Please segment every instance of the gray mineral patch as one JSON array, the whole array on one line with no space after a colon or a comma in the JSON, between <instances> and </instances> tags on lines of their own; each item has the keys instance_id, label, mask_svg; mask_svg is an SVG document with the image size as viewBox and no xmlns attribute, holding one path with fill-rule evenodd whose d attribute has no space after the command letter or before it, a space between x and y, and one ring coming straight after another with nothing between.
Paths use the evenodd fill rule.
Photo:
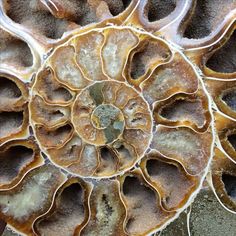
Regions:
<instances>
[{"instance_id":1,"label":"gray mineral patch","mask_svg":"<svg viewBox=\"0 0 236 236\"><path fill-rule=\"evenodd\" d=\"M236 215L227 211L218 201L212 191L207 189L201 191L195 200L192 206L192 209L190 217L190 231L192 236L236 236Z\"/></svg>"}]
</instances>

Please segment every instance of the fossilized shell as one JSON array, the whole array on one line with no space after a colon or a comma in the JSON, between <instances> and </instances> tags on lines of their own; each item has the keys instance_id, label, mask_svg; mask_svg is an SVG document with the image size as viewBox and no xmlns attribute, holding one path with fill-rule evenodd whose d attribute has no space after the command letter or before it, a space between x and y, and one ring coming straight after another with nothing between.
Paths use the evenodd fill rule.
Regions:
<instances>
[{"instance_id":1,"label":"fossilized shell","mask_svg":"<svg viewBox=\"0 0 236 236\"><path fill-rule=\"evenodd\" d=\"M236 101L235 27L236 7L235 1L129 0L24 0L0 0L0 218L7 227L3 234L43 235L50 236L58 235L135 236L148 235L162 231L164 235L176 235L192 233L198 235L202 232L194 217L200 217L194 204L202 199L202 193L207 191L209 198L215 197L222 208L233 216L236 212ZM176 225L187 220L189 224L173 230L173 221L179 217ZM203 219L210 204L204 201ZM206 175L209 187L203 184ZM188 208L192 202L192 211Z\"/></svg>"}]
</instances>

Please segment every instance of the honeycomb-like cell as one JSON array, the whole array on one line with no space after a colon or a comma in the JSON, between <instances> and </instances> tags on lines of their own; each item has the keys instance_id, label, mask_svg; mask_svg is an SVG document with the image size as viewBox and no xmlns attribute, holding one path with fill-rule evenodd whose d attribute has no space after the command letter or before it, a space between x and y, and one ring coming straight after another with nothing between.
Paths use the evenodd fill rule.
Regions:
<instances>
[{"instance_id":1,"label":"honeycomb-like cell","mask_svg":"<svg viewBox=\"0 0 236 236\"><path fill-rule=\"evenodd\" d=\"M0 143L2 144L8 140L19 137L27 133L28 119L29 119L27 103L28 96L28 92L25 84L17 79L16 77L7 75L3 73L0 76L0 94L1 98L0 105Z\"/></svg>"},{"instance_id":2,"label":"honeycomb-like cell","mask_svg":"<svg viewBox=\"0 0 236 236\"><path fill-rule=\"evenodd\" d=\"M228 208L234 211L236 210L236 187L235 183L236 173L236 164L229 160L223 152L216 148L215 153L214 160L212 170L212 183L215 189L217 195L221 202Z\"/></svg>"},{"instance_id":3,"label":"honeycomb-like cell","mask_svg":"<svg viewBox=\"0 0 236 236\"><path fill-rule=\"evenodd\" d=\"M26 74L27 78L27 72L29 71L33 64L33 56L30 48L27 44L27 43L21 40L20 38L13 35L7 31L3 29L0 24L0 55L1 63L0 68L5 67L7 67L9 71L10 70L14 71L16 74L17 72L22 75Z\"/></svg>"},{"instance_id":4,"label":"honeycomb-like cell","mask_svg":"<svg viewBox=\"0 0 236 236\"><path fill-rule=\"evenodd\" d=\"M75 178L71 178L61 186L57 193L55 202L54 203L55 205L51 208L49 213L37 219L37 220L34 224L35 231L39 234L46 235L58 234L59 235L65 235L67 234L72 235L75 233L79 232L83 225L87 222L88 218L88 206L87 201L90 190L87 187L80 179Z\"/></svg>"},{"instance_id":5,"label":"honeycomb-like cell","mask_svg":"<svg viewBox=\"0 0 236 236\"><path fill-rule=\"evenodd\" d=\"M156 189L159 193L161 198L162 207L165 209L170 211L175 209L177 206L184 205L192 191L199 185L199 177L190 175L185 172L182 167L178 162L165 159L164 156L154 152L152 152L143 158L141 165L145 171L144 170L144 174L146 178Z\"/></svg>"},{"instance_id":6,"label":"honeycomb-like cell","mask_svg":"<svg viewBox=\"0 0 236 236\"><path fill-rule=\"evenodd\" d=\"M0 0L0 231L0 235L52 236L84 236L201 235L215 235L218 229L220 234L233 236L232 229L226 230L236 219L236 66L235 33L236 1L169 0ZM227 220L222 228L214 226Z\"/></svg>"},{"instance_id":7,"label":"honeycomb-like cell","mask_svg":"<svg viewBox=\"0 0 236 236\"><path fill-rule=\"evenodd\" d=\"M0 183L1 189L7 189L17 184L24 174L29 170L43 163L43 159L40 155L38 146L34 141L29 139L30 140L19 140L11 141L1 146L0 155L1 170L0 179Z\"/></svg>"},{"instance_id":8,"label":"honeycomb-like cell","mask_svg":"<svg viewBox=\"0 0 236 236\"><path fill-rule=\"evenodd\" d=\"M65 179L63 175L58 169L54 167L49 165L45 165L31 171L16 188L9 190L1 191L0 204L1 213L0 214L3 219L11 224L23 232L30 235L32 232L32 224L36 218L45 212L49 209L51 205L51 201L53 200L55 191Z\"/></svg>"}]
</instances>

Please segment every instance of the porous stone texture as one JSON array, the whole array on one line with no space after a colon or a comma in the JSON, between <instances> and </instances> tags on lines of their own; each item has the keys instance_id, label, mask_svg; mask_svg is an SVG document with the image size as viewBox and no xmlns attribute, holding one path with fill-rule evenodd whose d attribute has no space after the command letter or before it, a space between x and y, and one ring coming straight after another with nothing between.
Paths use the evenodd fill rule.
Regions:
<instances>
[{"instance_id":1,"label":"porous stone texture","mask_svg":"<svg viewBox=\"0 0 236 236\"><path fill-rule=\"evenodd\" d=\"M236 209L236 109L235 96L236 86L235 33L236 5L234 0L221 1L143 0L39 0L0 0L0 218L7 227L3 234L11 234L15 232L29 236L80 235L109 236L174 235L233 235ZM205 177L214 194L208 189L201 190Z\"/></svg>"}]
</instances>

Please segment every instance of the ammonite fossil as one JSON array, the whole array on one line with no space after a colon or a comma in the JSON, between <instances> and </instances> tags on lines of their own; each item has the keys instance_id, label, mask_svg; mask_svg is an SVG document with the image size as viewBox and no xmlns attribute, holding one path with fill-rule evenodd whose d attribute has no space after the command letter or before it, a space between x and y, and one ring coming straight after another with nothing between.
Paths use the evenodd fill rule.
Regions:
<instances>
[{"instance_id":1,"label":"ammonite fossil","mask_svg":"<svg viewBox=\"0 0 236 236\"><path fill-rule=\"evenodd\" d=\"M234 236L236 232L236 57L235 33L236 4L233 0L17 0L0 0L0 224L7 225L2 235L75 236L96 236L187 235L221 235Z\"/></svg>"}]
</instances>

